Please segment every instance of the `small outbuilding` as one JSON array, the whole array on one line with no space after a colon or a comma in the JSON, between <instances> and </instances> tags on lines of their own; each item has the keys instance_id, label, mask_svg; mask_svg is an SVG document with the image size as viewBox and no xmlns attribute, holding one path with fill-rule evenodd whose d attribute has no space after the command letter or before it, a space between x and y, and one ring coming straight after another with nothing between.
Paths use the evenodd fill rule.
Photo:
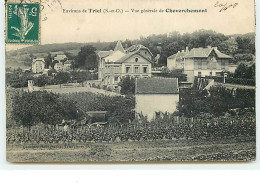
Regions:
<instances>
[{"instance_id":1,"label":"small outbuilding","mask_svg":"<svg viewBox=\"0 0 260 185\"><path fill-rule=\"evenodd\" d=\"M156 113L161 112L166 113L164 112L172 113L176 111L179 100L179 94L178 79L176 78L149 78L145 79L140 78L136 79L135 93L136 101L136 106L135 110L137 115L140 114L147 117L149 121L155 118L156 117Z\"/></svg>"},{"instance_id":2,"label":"small outbuilding","mask_svg":"<svg viewBox=\"0 0 260 185\"><path fill-rule=\"evenodd\" d=\"M107 111L87 111L86 114L88 116L87 121L89 124L100 122L98 123L106 123L108 119L107 115Z\"/></svg>"}]
</instances>

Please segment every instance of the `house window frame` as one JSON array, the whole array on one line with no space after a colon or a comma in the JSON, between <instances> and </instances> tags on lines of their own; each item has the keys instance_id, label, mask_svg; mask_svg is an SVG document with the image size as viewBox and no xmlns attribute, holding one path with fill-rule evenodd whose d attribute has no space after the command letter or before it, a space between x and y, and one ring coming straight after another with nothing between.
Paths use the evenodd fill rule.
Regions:
<instances>
[{"instance_id":1,"label":"house window frame","mask_svg":"<svg viewBox=\"0 0 260 185\"><path fill-rule=\"evenodd\" d=\"M131 69L131 66L126 66L125 70L126 68L126 73L129 74Z\"/></svg>"},{"instance_id":2,"label":"house window frame","mask_svg":"<svg viewBox=\"0 0 260 185\"><path fill-rule=\"evenodd\" d=\"M139 66L134 66L134 73L140 73L140 69Z\"/></svg>"},{"instance_id":3,"label":"house window frame","mask_svg":"<svg viewBox=\"0 0 260 185\"><path fill-rule=\"evenodd\" d=\"M146 73L144 74L148 73L148 66L143 66L143 73Z\"/></svg>"},{"instance_id":4,"label":"house window frame","mask_svg":"<svg viewBox=\"0 0 260 185\"><path fill-rule=\"evenodd\" d=\"M115 76L114 78L114 82L119 82L119 76ZM116 81L116 79L117 79L117 80Z\"/></svg>"}]
</instances>

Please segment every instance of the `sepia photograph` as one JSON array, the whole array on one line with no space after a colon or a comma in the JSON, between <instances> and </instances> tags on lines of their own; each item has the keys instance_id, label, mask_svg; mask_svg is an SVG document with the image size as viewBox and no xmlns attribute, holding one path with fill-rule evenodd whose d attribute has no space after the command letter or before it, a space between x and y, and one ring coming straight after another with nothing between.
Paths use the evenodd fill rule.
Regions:
<instances>
[{"instance_id":1,"label":"sepia photograph","mask_svg":"<svg viewBox=\"0 0 260 185\"><path fill-rule=\"evenodd\" d=\"M6 129L6 161L14 163L115 163L203 162L247 162L256 160L256 94L255 1L231 0L227 1L217 0L142 0L105 0L7 0L5 4L6 11L5 54Z\"/></svg>"}]
</instances>

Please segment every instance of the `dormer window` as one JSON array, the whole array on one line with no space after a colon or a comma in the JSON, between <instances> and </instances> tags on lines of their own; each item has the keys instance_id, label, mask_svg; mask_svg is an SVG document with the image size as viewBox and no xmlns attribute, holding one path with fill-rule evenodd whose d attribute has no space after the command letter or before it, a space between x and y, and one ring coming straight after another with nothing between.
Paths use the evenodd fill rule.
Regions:
<instances>
[{"instance_id":1,"label":"dormer window","mask_svg":"<svg viewBox=\"0 0 260 185\"><path fill-rule=\"evenodd\" d=\"M138 58L135 58L135 62L138 62Z\"/></svg>"}]
</instances>

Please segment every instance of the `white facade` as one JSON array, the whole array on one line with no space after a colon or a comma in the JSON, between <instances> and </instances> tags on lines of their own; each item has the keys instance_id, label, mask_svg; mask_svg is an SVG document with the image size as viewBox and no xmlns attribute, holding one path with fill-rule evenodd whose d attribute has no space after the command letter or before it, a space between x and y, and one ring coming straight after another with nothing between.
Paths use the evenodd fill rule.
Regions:
<instances>
[{"instance_id":1,"label":"white facade","mask_svg":"<svg viewBox=\"0 0 260 185\"><path fill-rule=\"evenodd\" d=\"M176 111L179 100L179 94L136 94L136 113L139 113L145 115L143 116L147 116L148 120L150 121L155 118L155 112L161 112L166 113L164 112L172 113Z\"/></svg>"},{"instance_id":2,"label":"white facade","mask_svg":"<svg viewBox=\"0 0 260 185\"><path fill-rule=\"evenodd\" d=\"M63 66L62 62L58 62L60 63L56 63L54 66L54 69L57 71L62 71L63 70Z\"/></svg>"},{"instance_id":3,"label":"white facade","mask_svg":"<svg viewBox=\"0 0 260 185\"><path fill-rule=\"evenodd\" d=\"M174 58L167 58L167 67L169 70L173 70L177 67L176 63L176 59Z\"/></svg>"},{"instance_id":4,"label":"white facade","mask_svg":"<svg viewBox=\"0 0 260 185\"><path fill-rule=\"evenodd\" d=\"M45 62L44 58L35 58L37 59L33 59L32 66L32 72L35 73L42 73L44 71L45 67Z\"/></svg>"},{"instance_id":5,"label":"white facade","mask_svg":"<svg viewBox=\"0 0 260 185\"><path fill-rule=\"evenodd\" d=\"M109 87L113 89L118 89L118 84L122 78L122 77L127 76L135 77L140 78L146 78L151 77L152 66L151 65L152 55L148 48L141 45L134 45L129 48L125 50L124 49L119 41L116 46L114 51L103 51L99 52L98 74L98 78L101 82L101 86L105 86Z\"/></svg>"}]
</instances>

